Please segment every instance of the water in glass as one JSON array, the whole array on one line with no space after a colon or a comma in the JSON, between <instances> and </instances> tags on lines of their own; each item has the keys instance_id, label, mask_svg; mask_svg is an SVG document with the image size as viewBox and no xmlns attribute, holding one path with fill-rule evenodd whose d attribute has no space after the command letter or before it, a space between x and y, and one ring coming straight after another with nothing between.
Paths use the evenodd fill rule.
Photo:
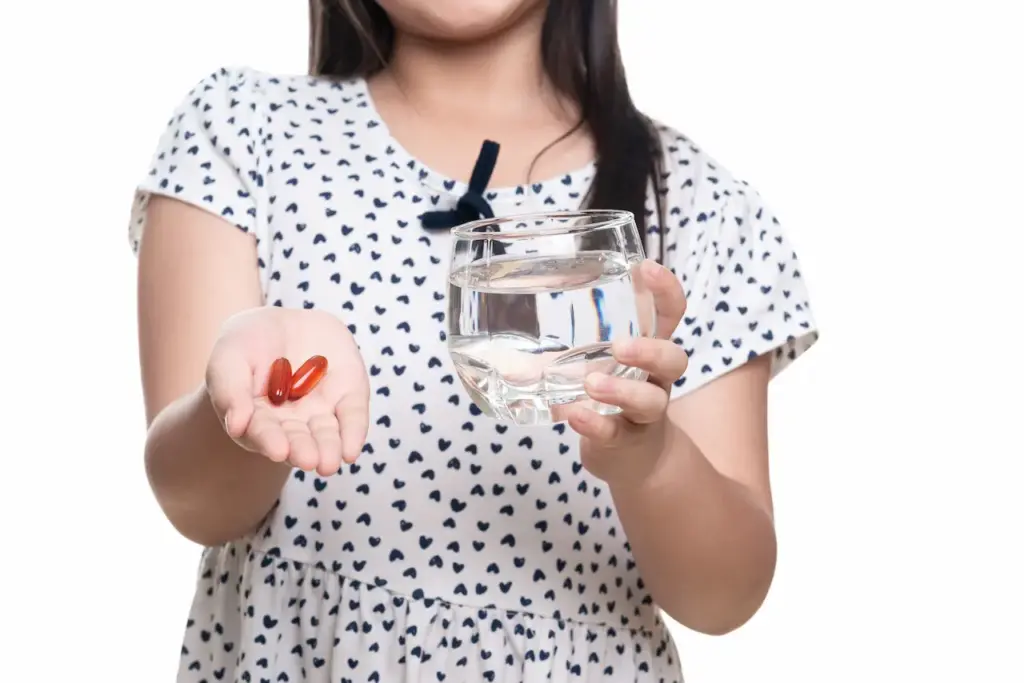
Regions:
<instances>
[{"instance_id":1,"label":"water in glass","mask_svg":"<svg viewBox=\"0 0 1024 683\"><path fill-rule=\"evenodd\" d=\"M548 425L565 419L571 406L583 404L604 414L613 413L619 409L589 400L583 385L586 375L595 372L645 380L643 371L618 364L611 355L611 344L616 339L649 334L654 319L651 297L633 275L644 255L621 249L576 250L578 239L568 248L552 249L556 253L544 254L544 248L516 249L515 244L500 254L470 260L449 273L448 347L462 383L479 408L493 417L525 425Z\"/></svg>"}]
</instances>

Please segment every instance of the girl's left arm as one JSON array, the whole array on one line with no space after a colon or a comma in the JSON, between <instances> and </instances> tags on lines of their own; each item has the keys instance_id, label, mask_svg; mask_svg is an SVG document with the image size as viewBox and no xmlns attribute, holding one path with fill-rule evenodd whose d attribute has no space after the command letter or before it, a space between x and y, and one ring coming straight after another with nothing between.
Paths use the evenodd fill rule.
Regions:
<instances>
[{"instance_id":1,"label":"girl's left arm","mask_svg":"<svg viewBox=\"0 0 1024 683\"><path fill-rule=\"evenodd\" d=\"M691 629L708 634L725 634L746 623L760 607L772 582L776 561L776 545L768 467L767 388L771 370L771 355L762 355L700 388L674 400L668 405L663 445L646 477L633 481L623 476L609 483L616 507L641 574L655 602L677 621Z\"/></svg>"},{"instance_id":2,"label":"girl's left arm","mask_svg":"<svg viewBox=\"0 0 1024 683\"><path fill-rule=\"evenodd\" d=\"M587 392L597 401L623 408L618 416L576 410L568 422L581 437L580 461L593 475L607 483L646 590L659 607L688 628L710 634L723 634L742 626L759 609L773 580L777 552L768 461L768 383L819 339L800 262L778 219L753 188L731 176L682 137L669 141L667 159L669 220L662 235L664 268L645 266L637 273L654 297L657 322L653 335L613 344L613 353L622 365L641 368L651 375L648 383L601 376L588 378Z\"/></svg>"}]
</instances>

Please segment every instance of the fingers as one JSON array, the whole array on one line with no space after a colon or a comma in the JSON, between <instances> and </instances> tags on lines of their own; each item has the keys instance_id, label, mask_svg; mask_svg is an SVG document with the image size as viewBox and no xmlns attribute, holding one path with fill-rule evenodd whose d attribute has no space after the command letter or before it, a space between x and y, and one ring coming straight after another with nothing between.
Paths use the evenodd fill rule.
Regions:
<instances>
[{"instance_id":1,"label":"fingers","mask_svg":"<svg viewBox=\"0 0 1024 683\"><path fill-rule=\"evenodd\" d=\"M651 424L663 418L669 398L664 388L651 383L596 373L593 373L586 378L585 387L589 397L601 403L617 406L622 409L621 416L635 424Z\"/></svg>"},{"instance_id":2,"label":"fingers","mask_svg":"<svg viewBox=\"0 0 1024 683\"><path fill-rule=\"evenodd\" d=\"M316 472L322 476L329 476L337 473L342 464L342 441L338 421L334 415L319 415L310 420L308 426L310 433L318 451L318 462L316 466Z\"/></svg>"},{"instance_id":3,"label":"fingers","mask_svg":"<svg viewBox=\"0 0 1024 683\"><path fill-rule=\"evenodd\" d=\"M357 459L365 443L369 426L368 403L366 399L360 400L356 398L345 398L337 404L335 412L339 427L342 446L341 452L342 460L346 463L352 463Z\"/></svg>"},{"instance_id":4,"label":"fingers","mask_svg":"<svg viewBox=\"0 0 1024 683\"><path fill-rule=\"evenodd\" d=\"M255 410L252 369L242 356L232 353L215 351L209 362L206 379L207 390L216 413L223 420L226 432L233 438L239 438L247 431Z\"/></svg>"},{"instance_id":5,"label":"fingers","mask_svg":"<svg viewBox=\"0 0 1024 683\"><path fill-rule=\"evenodd\" d=\"M289 451L288 460L293 466L305 471L312 471L317 468L320 462L320 455L317 443L310 431L308 423L300 420L284 420L281 424L284 432L287 436Z\"/></svg>"},{"instance_id":6,"label":"fingers","mask_svg":"<svg viewBox=\"0 0 1024 683\"><path fill-rule=\"evenodd\" d=\"M656 312L655 336L664 339L669 338L677 328L686 309L686 302L685 295L680 282L668 269L648 259L641 265L641 273L644 284L652 293Z\"/></svg>"},{"instance_id":7,"label":"fingers","mask_svg":"<svg viewBox=\"0 0 1024 683\"><path fill-rule=\"evenodd\" d=\"M615 342L612 349L615 360L624 365L645 370L649 376L648 382L592 372L586 377L585 388L589 397L597 402L621 408L621 414L613 416L603 416L591 410L573 411L569 417L570 426L582 436L601 444L613 443L618 439L630 436L620 433L631 426L655 424L664 418L670 399L671 386L686 370L688 359L685 349L668 340L648 338L636 338Z\"/></svg>"},{"instance_id":8,"label":"fingers","mask_svg":"<svg viewBox=\"0 0 1024 683\"><path fill-rule=\"evenodd\" d=\"M251 444L253 450L263 454L272 461L281 463L289 459L291 451L288 436L284 429L282 423L268 410L263 409L255 411L245 433L246 440Z\"/></svg>"},{"instance_id":9,"label":"fingers","mask_svg":"<svg viewBox=\"0 0 1024 683\"><path fill-rule=\"evenodd\" d=\"M620 439L625 428L625 424L620 415L601 415L587 408L571 411L568 420L570 427L582 437L600 445L613 444Z\"/></svg>"},{"instance_id":10,"label":"fingers","mask_svg":"<svg viewBox=\"0 0 1024 683\"><path fill-rule=\"evenodd\" d=\"M684 374L688 365L688 356L684 348L667 339L635 338L614 342L612 349L613 357L621 364L648 371L651 381L664 390L669 391L672 384Z\"/></svg>"},{"instance_id":11,"label":"fingers","mask_svg":"<svg viewBox=\"0 0 1024 683\"><path fill-rule=\"evenodd\" d=\"M337 473L341 465L342 442L337 419L331 414L318 415L307 421L296 419L281 419L271 409L257 409L244 439L252 449L262 454L272 461L281 463L286 462L299 469L309 472L314 471L323 476L329 476Z\"/></svg>"}]
</instances>

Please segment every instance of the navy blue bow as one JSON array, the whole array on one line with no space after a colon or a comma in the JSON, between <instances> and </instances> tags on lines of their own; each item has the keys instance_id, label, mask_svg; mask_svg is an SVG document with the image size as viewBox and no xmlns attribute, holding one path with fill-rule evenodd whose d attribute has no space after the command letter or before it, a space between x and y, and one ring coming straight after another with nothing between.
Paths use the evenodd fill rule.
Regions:
<instances>
[{"instance_id":1,"label":"navy blue bow","mask_svg":"<svg viewBox=\"0 0 1024 683\"><path fill-rule=\"evenodd\" d=\"M473 169L466 193L459 199L454 209L426 212L420 218L422 226L427 229L450 229L462 224L483 218L494 218L493 211L483 194L494 170L499 152L499 144L487 139L483 144L479 155Z\"/></svg>"}]
</instances>

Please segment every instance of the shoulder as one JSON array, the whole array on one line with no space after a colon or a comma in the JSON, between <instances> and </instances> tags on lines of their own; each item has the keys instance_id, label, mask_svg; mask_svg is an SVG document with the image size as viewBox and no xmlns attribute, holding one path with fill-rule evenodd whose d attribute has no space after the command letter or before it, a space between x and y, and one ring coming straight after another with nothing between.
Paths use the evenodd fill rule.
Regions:
<instances>
[{"instance_id":1,"label":"shoulder","mask_svg":"<svg viewBox=\"0 0 1024 683\"><path fill-rule=\"evenodd\" d=\"M328 114L346 113L345 108L363 105L363 97L352 96L353 92L364 93L361 81L337 82L305 75L275 74L245 66L222 66L208 73L197 81L180 100L168 124L163 145L176 147L183 141L189 141L187 147L191 154L197 154L204 143L218 149L233 141L235 147L223 150L225 155L244 153L254 164L265 156L266 148L275 139L284 140L294 135L296 128L319 125ZM237 149L239 141L243 144L243 149Z\"/></svg>"},{"instance_id":2,"label":"shoulder","mask_svg":"<svg viewBox=\"0 0 1024 683\"><path fill-rule=\"evenodd\" d=\"M678 249L692 252L702 240L713 240L722 236L724 232L750 232L760 225L769 224L777 228L778 221L755 187L726 167L689 137L672 127L654 121L662 149L663 172L659 190L665 215L665 243L668 251Z\"/></svg>"},{"instance_id":3,"label":"shoulder","mask_svg":"<svg viewBox=\"0 0 1024 683\"><path fill-rule=\"evenodd\" d=\"M664 246L665 263L681 279L688 303L687 312L673 338L684 340L692 360L688 373L675 384L674 397L690 392L762 354L773 354L772 373L777 373L817 341L817 330L802 272L802 265L780 222L756 189L721 164L687 136L670 127L656 124L663 151L662 202L665 213Z\"/></svg>"},{"instance_id":4,"label":"shoulder","mask_svg":"<svg viewBox=\"0 0 1024 683\"><path fill-rule=\"evenodd\" d=\"M263 81L266 74L247 67L222 66L201 77L191 88L186 95L184 104L188 104L194 107L210 109L216 103L233 99L244 99L248 105L255 101L263 92Z\"/></svg>"},{"instance_id":5,"label":"shoulder","mask_svg":"<svg viewBox=\"0 0 1024 683\"><path fill-rule=\"evenodd\" d=\"M721 211L727 206L761 201L759 194L748 182L733 173L692 139L675 128L653 120L662 151L664 167L662 192L672 200L698 208L702 211Z\"/></svg>"},{"instance_id":6,"label":"shoulder","mask_svg":"<svg viewBox=\"0 0 1024 683\"><path fill-rule=\"evenodd\" d=\"M276 77L270 74L245 66L222 66L208 73L199 79L186 94L182 106L190 106L202 112L208 113L222 110L220 105L227 104L229 110L256 110L266 101L269 91L268 87Z\"/></svg>"},{"instance_id":7,"label":"shoulder","mask_svg":"<svg viewBox=\"0 0 1024 683\"><path fill-rule=\"evenodd\" d=\"M196 83L188 94L192 106L211 107L227 101L235 110L240 107L272 114L284 109L299 109L309 111L316 108L338 106L362 99L364 90L362 79L337 80L325 77L316 77L303 74L288 74L267 72L248 66L222 66L207 74Z\"/></svg>"}]
</instances>

